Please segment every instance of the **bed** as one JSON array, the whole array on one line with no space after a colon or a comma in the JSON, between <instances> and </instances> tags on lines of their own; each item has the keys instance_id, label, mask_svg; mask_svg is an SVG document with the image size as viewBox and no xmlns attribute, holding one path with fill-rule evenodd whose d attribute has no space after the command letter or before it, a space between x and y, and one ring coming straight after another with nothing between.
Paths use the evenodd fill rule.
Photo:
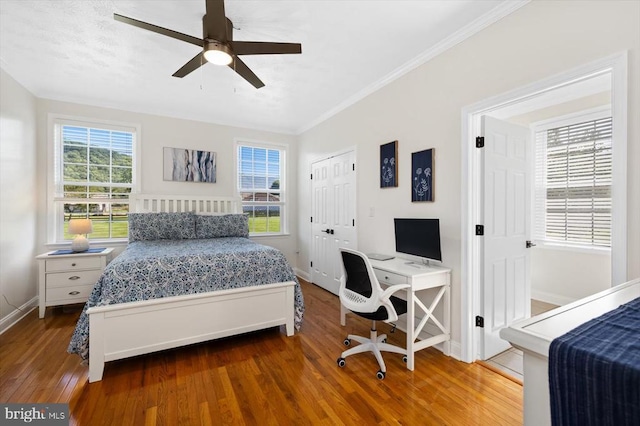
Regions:
<instances>
[{"instance_id":1,"label":"bed","mask_svg":"<svg viewBox=\"0 0 640 426\"><path fill-rule=\"evenodd\" d=\"M552 417L550 387L556 379L550 377L549 373L554 370L562 370L566 365L558 367L550 357L552 344L564 336L569 337L582 327L587 326L599 317L615 311L622 306L640 297L640 279L635 279L596 294L525 320L518 321L500 331L500 336L511 343L515 347L523 351L524 374L524 425L542 426L552 424ZM593 349L603 343L607 344L607 351L611 356L611 343L602 339L598 344L588 343ZM622 424L624 423L599 422L593 417L591 424ZM639 372L634 376L628 374L627 379L633 381L633 377L638 377ZM638 330L634 329L630 332L635 333L636 349ZM609 373L613 364L607 359ZM597 406L604 407L603 400L599 400ZM620 342L616 343L614 338L613 345L620 347ZM575 399L577 395L572 391L571 398ZM636 383L635 395L638 395ZM589 370L583 368L583 373ZM636 404L636 411L640 409ZM611 331L606 332L612 336ZM594 375L590 380L596 379Z\"/></svg>"},{"instance_id":2,"label":"bed","mask_svg":"<svg viewBox=\"0 0 640 426\"><path fill-rule=\"evenodd\" d=\"M135 194L130 197L129 243L126 249L109 264L96 284L82 312L67 350L78 355L89 363L89 382L101 381L105 362L282 325L289 337L300 327L304 312L304 302L297 278L283 254L277 249L255 243L248 238L247 217L241 214L241 201L234 198L188 197Z\"/></svg>"},{"instance_id":3,"label":"bed","mask_svg":"<svg viewBox=\"0 0 640 426\"><path fill-rule=\"evenodd\" d=\"M577 424L582 425L640 425L640 295L635 299L615 309L587 322L552 341L549 350L549 387L552 424L557 425Z\"/></svg>"}]
</instances>

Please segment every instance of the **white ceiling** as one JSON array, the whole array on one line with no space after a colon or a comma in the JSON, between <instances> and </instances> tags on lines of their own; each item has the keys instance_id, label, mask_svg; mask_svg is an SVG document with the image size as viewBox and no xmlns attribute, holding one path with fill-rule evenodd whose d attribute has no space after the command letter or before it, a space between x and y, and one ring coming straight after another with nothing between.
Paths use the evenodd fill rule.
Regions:
<instances>
[{"instance_id":1,"label":"white ceiling","mask_svg":"<svg viewBox=\"0 0 640 426\"><path fill-rule=\"evenodd\" d=\"M234 22L234 40L294 42L302 43L302 55L242 56L243 60L267 86L256 89L228 68L208 64L181 79L170 76L200 51L197 46L115 21L112 15L116 13L201 38L205 1L122 0L0 0L0 66L36 96L46 98L230 125L298 134L523 5L527 1L483 0L442 0L270 1L226 0L226 16Z\"/></svg>"}]
</instances>

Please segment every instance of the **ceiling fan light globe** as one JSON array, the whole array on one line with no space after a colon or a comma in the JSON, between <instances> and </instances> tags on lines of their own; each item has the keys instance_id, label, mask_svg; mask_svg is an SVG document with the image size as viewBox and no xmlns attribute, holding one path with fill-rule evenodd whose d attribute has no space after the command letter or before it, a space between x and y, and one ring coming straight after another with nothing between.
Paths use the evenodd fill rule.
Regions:
<instances>
[{"instance_id":1,"label":"ceiling fan light globe","mask_svg":"<svg viewBox=\"0 0 640 426\"><path fill-rule=\"evenodd\" d=\"M233 59L231 55L228 47L224 45L216 43L207 43L206 48L204 52L204 58L210 63L217 65L229 65Z\"/></svg>"}]
</instances>

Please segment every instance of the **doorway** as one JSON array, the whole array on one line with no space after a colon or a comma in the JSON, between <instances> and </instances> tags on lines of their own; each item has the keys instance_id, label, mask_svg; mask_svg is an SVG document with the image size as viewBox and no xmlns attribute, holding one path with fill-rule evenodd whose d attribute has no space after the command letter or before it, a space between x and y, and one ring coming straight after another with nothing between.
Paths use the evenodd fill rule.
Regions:
<instances>
[{"instance_id":1,"label":"doorway","mask_svg":"<svg viewBox=\"0 0 640 426\"><path fill-rule=\"evenodd\" d=\"M481 238L475 235L475 225L481 223L484 218L482 212L483 208L482 199L483 191L481 175L483 168L483 160L480 153L475 148L475 139L481 132L481 117L506 107L541 98L558 90L602 74L610 74L611 82L612 115L615 124L612 138L613 142L612 213L611 280L613 286L626 281L627 264L626 243L626 132L627 56L625 52L595 62L507 93L480 102L463 109L462 134L462 183L463 216L462 233L462 286L461 317L462 323L461 360L471 362L482 358L484 330L476 325L475 317L482 314L484 307L483 269L481 263L483 256L483 244Z\"/></svg>"}]
</instances>

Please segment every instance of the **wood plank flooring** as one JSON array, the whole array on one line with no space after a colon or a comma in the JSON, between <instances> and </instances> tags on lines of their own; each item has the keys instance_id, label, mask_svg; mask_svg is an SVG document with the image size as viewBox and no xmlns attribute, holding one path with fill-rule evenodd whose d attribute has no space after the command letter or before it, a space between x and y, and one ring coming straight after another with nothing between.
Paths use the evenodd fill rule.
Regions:
<instances>
[{"instance_id":1,"label":"wood plank flooring","mask_svg":"<svg viewBox=\"0 0 640 426\"><path fill-rule=\"evenodd\" d=\"M255 425L394 425L522 425L522 386L481 366L457 361L430 347L416 354L416 371L407 370L398 354L384 354L388 374L382 382L375 377L378 366L372 354L362 354L349 357L345 368L339 368L335 362L344 348L342 342L347 333L367 335L370 322L349 315L346 328L339 325L339 302L337 297L311 284L301 281L306 304L305 318L301 331L291 338L278 328L162 352L106 364L103 381L87 383L88 370L76 355L67 355L66 348L80 311L50 307L44 320L38 319L37 309L0 337L0 402L69 402L72 425L218 425L222 424ZM391 343L403 345L405 334L398 330L387 338ZM379 332L388 332L389 326L380 323Z\"/></svg>"}]
</instances>

